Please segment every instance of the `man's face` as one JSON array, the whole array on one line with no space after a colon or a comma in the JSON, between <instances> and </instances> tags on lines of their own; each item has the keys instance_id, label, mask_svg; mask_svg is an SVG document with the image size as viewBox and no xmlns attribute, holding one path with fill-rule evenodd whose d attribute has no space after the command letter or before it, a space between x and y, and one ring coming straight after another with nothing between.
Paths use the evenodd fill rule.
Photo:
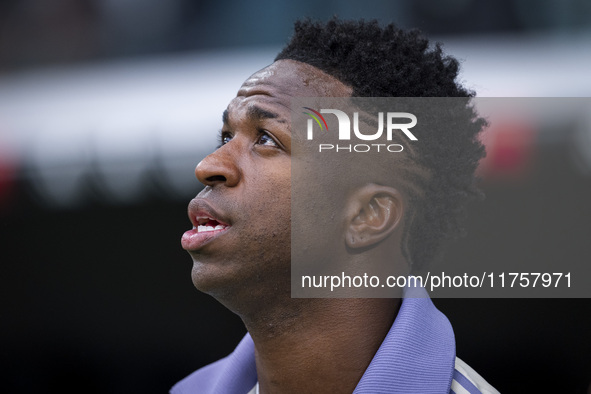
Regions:
<instances>
[{"instance_id":1,"label":"man's face","mask_svg":"<svg viewBox=\"0 0 591 394\"><path fill-rule=\"evenodd\" d=\"M290 101L292 97L329 97L350 96L351 89L336 79L309 65L291 60L281 60L254 74L244 83L225 111L220 143L221 147L204 159L196 168L196 177L206 186L189 205L189 217L196 228L185 233L182 239L183 248L191 254L194 263L192 273L193 282L198 289L216 296L222 302L239 303L255 299L265 299L281 293L289 294L290 272L290 202L291 150Z\"/></svg>"}]
</instances>

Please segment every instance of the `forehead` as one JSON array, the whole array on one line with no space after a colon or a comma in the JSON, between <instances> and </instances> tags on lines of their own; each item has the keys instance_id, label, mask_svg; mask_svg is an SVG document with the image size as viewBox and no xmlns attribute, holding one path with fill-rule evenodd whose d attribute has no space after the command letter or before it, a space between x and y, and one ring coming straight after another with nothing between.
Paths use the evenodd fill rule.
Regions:
<instances>
[{"instance_id":1,"label":"forehead","mask_svg":"<svg viewBox=\"0 0 591 394\"><path fill-rule=\"evenodd\" d=\"M347 97L351 95L352 89L334 77L308 64L292 60L280 60L250 76L242 85L236 97L230 104L228 110L234 109L238 106L247 105L252 101L260 101L285 107L285 110L289 111L291 97Z\"/></svg>"}]
</instances>

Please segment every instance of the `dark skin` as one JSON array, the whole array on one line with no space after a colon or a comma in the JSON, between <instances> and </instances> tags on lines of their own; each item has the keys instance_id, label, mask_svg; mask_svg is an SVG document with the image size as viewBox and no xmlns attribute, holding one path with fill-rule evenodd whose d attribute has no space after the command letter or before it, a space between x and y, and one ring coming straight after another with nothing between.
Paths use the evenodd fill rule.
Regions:
<instances>
[{"instance_id":1,"label":"dark skin","mask_svg":"<svg viewBox=\"0 0 591 394\"><path fill-rule=\"evenodd\" d=\"M254 341L260 393L352 393L393 323L400 305L400 298L366 299L293 299L290 295L291 146L290 101L291 97L342 97L351 95L351 88L329 75L307 64L289 60L281 60L256 73L245 82L227 108L222 131L222 146L203 160L196 168L196 176L207 187L190 203L190 216L203 215L213 216L228 226L197 246L186 247L193 259L192 279L198 289L212 295L228 308L240 316ZM403 264L403 259L399 250L401 231L399 224L403 209L403 199L396 190L371 184L358 193L353 193L345 205L332 207L340 212L343 232L337 235L334 245L342 245L334 257L346 261L388 256ZM350 255L345 247L355 236L365 239L364 247L375 245L369 253Z\"/></svg>"}]
</instances>

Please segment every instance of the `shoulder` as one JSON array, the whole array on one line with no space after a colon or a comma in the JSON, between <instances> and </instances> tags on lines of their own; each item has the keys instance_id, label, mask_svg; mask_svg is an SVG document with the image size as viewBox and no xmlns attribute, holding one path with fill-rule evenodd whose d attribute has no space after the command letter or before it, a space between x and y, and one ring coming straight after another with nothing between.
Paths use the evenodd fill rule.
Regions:
<instances>
[{"instance_id":1,"label":"shoulder","mask_svg":"<svg viewBox=\"0 0 591 394\"><path fill-rule=\"evenodd\" d=\"M498 394L499 392L493 387L473 369L458 357L455 357L455 365L451 387L451 392L458 394L462 393L479 394L477 393L488 394Z\"/></svg>"},{"instance_id":2,"label":"shoulder","mask_svg":"<svg viewBox=\"0 0 591 394\"><path fill-rule=\"evenodd\" d=\"M203 392L208 392L212 390L215 383L220 377L226 359L224 358L195 371L174 385L170 390L170 394L182 394L195 393L197 389Z\"/></svg>"},{"instance_id":3,"label":"shoulder","mask_svg":"<svg viewBox=\"0 0 591 394\"><path fill-rule=\"evenodd\" d=\"M257 379L254 352L254 344L249 334L246 334L234 351L226 357L196 371L179 382L170 390L170 394L180 394L197 393L206 394L223 393L227 394L242 393L248 392L255 384Z\"/></svg>"}]
</instances>

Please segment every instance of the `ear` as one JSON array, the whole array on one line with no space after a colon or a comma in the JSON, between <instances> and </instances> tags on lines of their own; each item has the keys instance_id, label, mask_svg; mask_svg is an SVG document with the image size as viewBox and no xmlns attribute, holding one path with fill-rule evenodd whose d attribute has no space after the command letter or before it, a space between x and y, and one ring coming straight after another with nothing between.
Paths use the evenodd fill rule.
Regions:
<instances>
[{"instance_id":1,"label":"ear","mask_svg":"<svg viewBox=\"0 0 591 394\"><path fill-rule=\"evenodd\" d=\"M345 234L346 245L350 248L354 249L367 247L375 244L381 241L390 235L398 225L402 217L403 211L403 200L401 195L395 188L373 184L368 184L356 190L348 202L346 209L347 224Z\"/></svg>"}]
</instances>

